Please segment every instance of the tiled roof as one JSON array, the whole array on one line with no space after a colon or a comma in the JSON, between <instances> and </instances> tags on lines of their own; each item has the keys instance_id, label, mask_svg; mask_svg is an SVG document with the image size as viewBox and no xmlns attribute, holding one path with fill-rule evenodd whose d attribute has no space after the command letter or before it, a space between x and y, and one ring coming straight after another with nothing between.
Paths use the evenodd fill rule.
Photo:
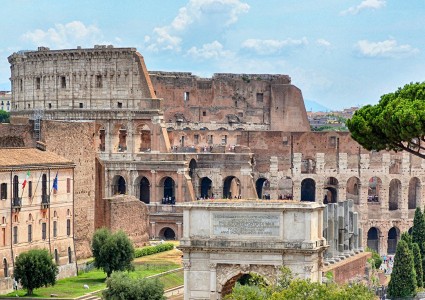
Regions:
<instances>
[{"instance_id":1,"label":"tiled roof","mask_svg":"<svg viewBox=\"0 0 425 300\"><path fill-rule=\"evenodd\" d=\"M5 168L24 166L24 165L29 167L31 166L35 167L41 165L73 165L72 161L64 158L52 152L48 151L42 151L35 148L0 148L0 169Z\"/></svg>"}]
</instances>

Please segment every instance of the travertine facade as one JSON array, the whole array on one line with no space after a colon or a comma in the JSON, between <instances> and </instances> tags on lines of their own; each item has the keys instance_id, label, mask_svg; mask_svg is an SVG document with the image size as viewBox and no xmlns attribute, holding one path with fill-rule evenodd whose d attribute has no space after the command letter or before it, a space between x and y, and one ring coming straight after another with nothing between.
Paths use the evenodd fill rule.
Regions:
<instances>
[{"instance_id":1,"label":"travertine facade","mask_svg":"<svg viewBox=\"0 0 425 300\"><path fill-rule=\"evenodd\" d=\"M401 232L410 229L415 208L423 205L424 161L406 153L370 152L363 149L345 132L310 132L300 90L292 84L287 75L216 74L210 79L199 78L188 73L153 72L149 75L140 54L134 48L117 48L98 46L93 49L77 49L52 51L45 49L10 55L13 97L12 102L14 124L0 126L0 132L8 135L5 145L12 142L33 143L27 136L14 136L12 128L23 128L29 124L33 129L29 135L46 143L48 148L69 158L76 163L76 173L83 184L76 187L76 207L82 210L75 218L89 228L77 237L77 248L86 256L90 235L96 227L105 225L105 199L116 194L129 194L146 203L149 210L150 237L179 238L182 232L182 210L173 204L203 198L289 198L297 200L333 203L348 199L353 200L363 234L363 245L368 245L382 253L393 252ZM68 128L74 134L67 134Z\"/></svg>"},{"instance_id":2,"label":"travertine facade","mask_svg":"<svg viewBox=\"0 0 425 300\"><path fill-rule=\"evenodd\" d=\"M59 267L59 273L58 278L76 276L76 258L74 248L74 208L73 204L74 192L74 164L70 161L51 152L39 150L34 148L8 148L0 150L0 216L1 220L0 251L0 257L2 265L0 272L0 292L6 292L12 289L13 270L16 257L21 253L36 248L44 248L49 250Z\"/></svg>"}]
</instances>

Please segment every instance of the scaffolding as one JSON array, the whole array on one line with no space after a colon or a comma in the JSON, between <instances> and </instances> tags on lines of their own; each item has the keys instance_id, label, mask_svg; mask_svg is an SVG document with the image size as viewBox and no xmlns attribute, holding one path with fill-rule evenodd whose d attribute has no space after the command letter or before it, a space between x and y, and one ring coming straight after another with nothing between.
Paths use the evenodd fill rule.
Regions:
<instances>
[{"instance_id":1,"label":"scaffolding","mask_svg":"<svg viewBox=\"0 0 425 300\"><path fill-rule=\"evenodd\" d=\"M33 117L34 121L34 139L35 137L36 141L40 141L41 135L41 121L43 117L44 113L45 112L41 109L37 109L33 111L35 112L34 113Z\"/></svg>"}]
</instances>

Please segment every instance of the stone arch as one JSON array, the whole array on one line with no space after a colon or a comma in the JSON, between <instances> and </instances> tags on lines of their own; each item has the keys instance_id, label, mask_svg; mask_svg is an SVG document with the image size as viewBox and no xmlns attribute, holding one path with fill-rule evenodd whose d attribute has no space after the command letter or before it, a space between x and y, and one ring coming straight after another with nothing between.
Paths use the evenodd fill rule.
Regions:
<instances>
[{"instance_id":1,"label":"stone arch","mask_svg":"<svg viewBox=\"0 0 425 300\"><path fill-rule=\"evenodd\" d=\"M380 232L378 228L376 227L372 227L368 230L367 237L367 247L374 250L379 253L379 242Z\"/></svg>"},{"instance_id":2,"label":"stone arch","mask_svg":"<svg viewBox=\"0 0 425 300\"><path fill-rule=\"evenodd\" d=\"M112 193L113 195L120 194L126 194L127 189L126 182L123 176L117 175L113 177L112 184Z\"/></svg>"},{"instance_id":3,"label":"stone arch","mask_svg":"<svg viewBox=\"0 0 425 300\"><path fill-rule=\"evenodd\" d=\"M223 198L237 198L240 196L241 190L240 180L237 177L233 176L227 176L223 181Z\"/></svg>"},{"instance_id":4,"label":"stone arch","mask_svg":"<svg viewBox=\"0 0 425 300\"><path fill-rule=\"evenodd\" d=\"M163 197L166 198L171 197L173 200L175 197L175 182L173 178L168 176L164 177L160 180L160 187L162 188L163 192Z\"/></svg>"},{"instance_id":5,"label":"stone arch","mask_svg":"<svg viewBox=\"0 0 425 300\"><path fill-rule=\"evenodd\" d=\"M151 130L148 125L144 124L141 124L137 127L136 132L137 136L136 141L139 141L139 152L147 152L151 150Z\"/></svg>"},{"instance_id":6,"label":"stone arch","mask_svg":"<svg viewBox=\"0 0 425 300\"><path fill-rule=\"evenodd\" d=\"M99 151L105 151L106 139L106 131L104 127L103 126L99 129L98 133L99 141Z\"/></svg>"},{"instance_id":7,"label":"stone arch","mask_svg":"<svg viewBox=\"0 0 425 300\"><path fill-rule=\"evenodd\" d=\"M389 189L389 210L396 210L400 208L400 202L402 198L401 184L400 180L396 179L392 179L390 182Z\"/></svg>"},{"instance_id":8,"label":"stone arch","mask_svg":"<svg viewBox=\"0 0 425 300\"><path fill-rule=\"evenodd\" d=\"M312 202L316 201L316 194L315 196L316 190L316 184L314 180L310 178L306 178L302 180L301 185L301 201L312 201Z\"/></svg>"},{"instance_id":9,"label":"stone arch","mask_svg":"<svg viewBox=\"0 0 425 300\"><path fill-rule=\"evenodd\" d=\"M324 204L333 203L337 203L338 201L338 190L339 184L338 180L334 177L328 177L324 186L325 193L323 201Z\"/></svg>"},{"instance_id":10,"label":"stone arch","mask_svg":"<svg viewBox=\"0 0 425 300\"><path fill-rule=\"evenodd\" d=\"M189 175L192 179L192 181L194 181L194 177L197 166L197 161L195 159L191 159L189 163Z\"/></svg>"},{"instance_id":11,"label":"stone arch","mask_svg":"<svg viewBox=\"0 0 425 300\"><path fill-rule=\"evenodd\" d=\"M420 206L421 194L421 185L420 180L416 177L412 177L409 182L408 199L408 209L415 209Z\"/></svg>"},{"instance_id":12,"label":"stone arch","mask_svg":"<svg viewBox=\"0 0 425 300\"><path fill-rule=\"evenodd\" d=\"M117 148L118 152L122 152L127 151L127 129L123 124L118 130L118 144Z\"/></svg>"},{"instance_id":13,"label":"stone arch","mask_svg":"<svg viewBox=\"0 0 425 300\"><path fill-rule=\"evenodd\" d=\"M177 238L175 230L169 227L163 227L159 232L159 238L166 240L175 240Z\"/></svg>"},{"instance_id":14,"label":"stone arch","mask_svg":"<svg viewBox=\"0 0 425 300\"><path fill-rule=\"evenodd\" d=\"M373 177L371 177L368 182L368 202L380 202L381 195L380 195L382 187L382 181L379 177L375 176Z\"/></svg>"},{"instance_id":15,"label":"stone arch","mask_svg":"<svg viewBox=\"0 0 425 300\"><path fill-rule=\"evenodd\" d=\"M387 249L387 254L395 254L398 241L400 237L400 231L397 227L393 226L388 232Z\"/></svg>"},{"instance_id":16,"label":"stone arch","mask_svg":"<svg viewBox=\"0 0 425 300\"><path fill-rule=\"evenodd\" d=\"M346 199L350 199L353 200L354 204L361 204L359 203L360 185L360 180L358 177L352 176L354 177L350 177L347 181L346 188Z\"/></svg>"},{"instance_id":17,"label":"stone arch","mask_svg":"<svg viewBox=\"0 0 425 300\"><path fill-rule=\"evenodd\" d=\"M269 199L270 195L269 192L267 195L267 190L269 190L270 184L269 180L267 178L261 177L257 179L256 184L256 189L257 195L259 199Z\"/></svg>"},{"instance_id":18,"label":"stone arch","mask_svg":"<svg viewBox=\"0 0 425 300\"><path fill-rule=\"evenodd\" d=\"M139 200L147 204L151 203L150 202L150 183L148 178L144 176L143 176L136 178L136 184L137 188L136 188Z\"/></svg>"},{"instance_id":19,"label":"stone arch","mask_svg":"<svg viewBox=\"0 0 425 300\"><path fill-rule=\"evenodd\" d=\"M240 271L242 272L240 272L231 278L223 285L222 284L221 295L222 298L231 293L233 288L237 282L238 282L245 276L253 276L250 274L255 274L261 276L267 283L267 279L265 278L261 275L255 272L247 272L247 273Z\"/></svg>"},{"instance_id":20,"label":"stone arch","mask_svg":"<svg viewBox=\"0 0 425 300\"><path fill-rule=\"evenodd\" d=\"M278 183L278 189L280 194L278 198L285 199L293 199L293 182L291 178L292 177L286 176L282 178L281 178Z\"/></svg>"},{"instance_id":21,"label":"stone arch","mask_svg":"<svg viewBox=\"0 0 425 300\"><path fill-rule=\"evenodd\" d=\"M200 187L199 185L200 192L200 196L205 199L207 198L211 198L213 197L212 190L212 181L211 179L207 177L204 177L200 179Z\"/></svg>"}]
</instances>

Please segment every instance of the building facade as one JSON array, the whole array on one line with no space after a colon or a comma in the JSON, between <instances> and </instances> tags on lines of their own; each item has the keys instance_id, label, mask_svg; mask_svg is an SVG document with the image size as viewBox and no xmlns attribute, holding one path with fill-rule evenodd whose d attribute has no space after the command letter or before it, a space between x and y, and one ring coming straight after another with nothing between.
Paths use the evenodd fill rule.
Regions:
<instances>
[{"instance_id":1,"label":"building facade","mask_svg":"<svg viewBox=\"0 0 425 300\"><path fill-rule=\"evenodd\" d=\"M13 271L15 260L20 253L37 248L47 249L52 255L59 268L58 278L76 276L76 260L73 236L74 228L74 209L73 202L74 180L74 164L70 161L51 152L32 148L0 148L0 216L1 220L0 257L2 264L0 280L0 290L5 291L12 289Z\"/></svg>"}]
</instances>

